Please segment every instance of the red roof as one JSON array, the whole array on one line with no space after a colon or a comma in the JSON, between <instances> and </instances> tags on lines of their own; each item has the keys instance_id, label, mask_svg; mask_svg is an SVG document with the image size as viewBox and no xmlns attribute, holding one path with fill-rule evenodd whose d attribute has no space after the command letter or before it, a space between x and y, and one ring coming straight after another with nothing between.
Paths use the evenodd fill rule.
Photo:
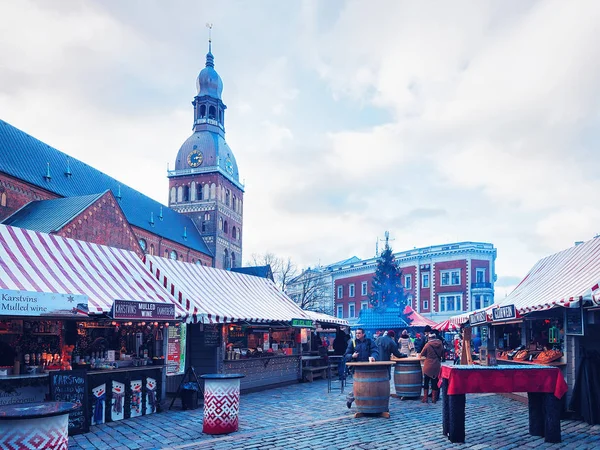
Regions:
<instances>
[{"instance_id":1,"label":"red roof","mask_svg":"<svg viewBox=\"0 0 600 450\"><path fill-rule=\"evenodd\" d=\"M412 309L408 304L403 312L409 322L409 327L424 327L428 325L433 327L437 323L424 317L420 314Z\"/></svg>"}]
</instances>

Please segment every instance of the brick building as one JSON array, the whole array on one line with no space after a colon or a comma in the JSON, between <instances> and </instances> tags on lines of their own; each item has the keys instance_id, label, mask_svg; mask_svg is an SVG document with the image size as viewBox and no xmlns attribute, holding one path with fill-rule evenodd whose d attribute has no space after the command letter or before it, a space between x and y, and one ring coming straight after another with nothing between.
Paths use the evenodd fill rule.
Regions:
<instances>
[{"instance_id":1,"label":"brick building","mask_svg":"<svg viewBox=\"0 0 600 450\"><path fill-rule=\"evenodd\" d=\"M215 70L209 43L206 66L197 77L198 94L194 99L194 134L184 142L176 157L175 170L169 172L169 208L94 168L40 141L0 119L0 223L134 251L141 255L147 253L193 263L224 268L239 266L242 260L242 201L243 187L239 182L238 168L233 154L224 140L224 105L221 100L222 82Z\"/></svg>"},{"instance_id":2,"label":"brick building","mask_svg":"<svg viewBox=\"0 0 600 450\"><path fill-rule=\"evenodd\" d=\"M484 307L494 302L494 283L496 279L495 266L496 250L491 243L462 242L421 248L395 253L394 256L402 271L402 281L405 287L405 291L414 310L435 321L439 322L462 312ZM376 269L378 257L363 260L354 257L346 261L323 267L323 271L330 275L332 296L322 302L329 302L336 316L351 321L358 316L361 309L370 307L369 298L372 278ZM289 291L293 292L296 287L290 286Z\"/></svg>"}]
</instances>

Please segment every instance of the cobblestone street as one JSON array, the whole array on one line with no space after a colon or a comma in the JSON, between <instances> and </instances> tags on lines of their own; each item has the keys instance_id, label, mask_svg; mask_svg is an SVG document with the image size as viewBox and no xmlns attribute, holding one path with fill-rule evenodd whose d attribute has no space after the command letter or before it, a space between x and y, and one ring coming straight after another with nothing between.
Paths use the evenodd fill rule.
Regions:
<instances>
[{"instance_id":1,"label":"cobblestone street","mask_svg":"<svg viewBox=\"0 0 600 450\"><path fill-rule=\"evenodd\" d=\"M214 436L202 434L202 410L186 411L173 411L92 427L90 433L70 438L70 450L93 449L255 449L394 449L509 449L513 448L566 449L591 449L600 447L600 426L593 426L577 421L562 421L562 444L545 444L543 439L528 435L528 409L523 403L493 394L467 395L466 444L451 444L441 433L441 403L424 405L417 401L402 401L390 398L390 419L372 417L354 419L355 408L348 410L345 405L345 395L339 392L327 393L327 381L316 381L242 395L240 409L240 430L230 435Z\"/></svg>"}]
</instances>

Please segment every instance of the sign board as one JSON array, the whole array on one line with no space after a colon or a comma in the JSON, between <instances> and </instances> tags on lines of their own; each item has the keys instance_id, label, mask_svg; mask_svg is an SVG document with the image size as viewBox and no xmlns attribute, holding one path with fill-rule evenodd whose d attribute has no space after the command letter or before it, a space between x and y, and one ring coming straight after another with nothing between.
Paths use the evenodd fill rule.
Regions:
<instances>
[{"instance_id":1,"label":"sign board","mask_svg":"<svg viewBox=\"0 0 600 450\"><path fill-rule=\"evenodd\" d=\"M469 316L469 322L471 326L476 326L480 324L488 322L487 321L487 315L486 311L480 311L475 313L474 313Z\"/></svg>"},{"instance_id":2,"label":"sign board","mask_svg":"<svg viewBox=\"0 0 600 450\"><path fill-rule=\"evenodd\" d=\"M175 320L175 304L164 303L142 302L122 300L114 300L112 308L112 318L117 319L133 319L156 320Z\"/></svg>"},{"instance_id":3,"label":"sign board","mask_svg":"<svg viewBox=\"0 0 600 450\"><path fill-rule=\"evenodd\" d=\"M218 347L220 344L220 333L218 325L204 325L203 338L203 343L205 347Z\"/></svg>"},{"instance_id":4,"label":"sign board","mask_svg":"<svg viewBox=\"0 0 600 450\"><path fill-rule=\"evenodd\" d=\"M84 295L39 292L6 290L0 289L0 316L68 316L78 314L78 311L87 311L88 301L88 297Z\"/></svg>"},{"instance_id":5,"label":"sign board","mask_svg":"<svg viewBox=\"0 0 600 450\"><path fill-rule=\"evenodd\" d=\"M581 306L577 308L565 308L565 333L568 335L573 335L584 336L583 308Z\"/></svg>"},{"instance_id":6,"label":"sign board","mask_svg":"<svg viewBox=\"0 0 600 450\"><path fill-rule=\"evenodd\" d=\"M312 328L314 327L313 322L311 319L292 319L291 324L292 327L307 328Z\"/></svg>"},{"instance_id":7,"label":"sign board","mask_svg":"<svg viewBox=\"0 0 600 450\"><path fill-rule=\"evenodd\" d=\"M507 305L492 309L493 321L503 321L507 320L516 319L516 310L514 305L510 304L511 305Z\"/></svg>"},{"instance_id":8,"label":"sign board","mask_svg":"<svg viewBox=\"0 0 600 450\"><path fill-rule=\"evenodd\" d=\"M89 424L87 400L87 372L84 370L74 370L70 371L61 371L51 372L50 377L50 398L55 401L61 401L77 403L81 406L78 410L69 413L69 421L68 425L69 435L84 433L89 431Z\"/></svg>"},{"instance_id":9,"label":"sign board","mask_svg":"<svg viewBox=\"0 0 600 450\"><path fill-rule=\"evenodd\" d=\"M168 326L167 343L166 374L168 377L185 373L186 343L186 336L187 328L185 324L181 324L181 326Z\"/></svg>"},{"instance_id":10,"label":"sign board","mask_svg":"<svg viewBox=\"0 0 600 450\"><path fill-rule=\"evenodd\" d=\"M48 386L41 384L38 386L23 386L21 387L15 386L11 383L6 382L4 385L0 385L0 406L23 404L27 403L40 402L44 401L48 392Z\"/></svg>"}]
</instances>

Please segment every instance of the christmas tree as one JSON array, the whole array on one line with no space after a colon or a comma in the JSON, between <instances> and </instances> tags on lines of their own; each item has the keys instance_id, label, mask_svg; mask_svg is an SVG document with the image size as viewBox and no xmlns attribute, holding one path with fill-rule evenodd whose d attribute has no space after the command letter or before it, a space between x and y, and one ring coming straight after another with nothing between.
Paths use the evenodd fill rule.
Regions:
<instances>
[{"instance_id":1,"label":"christmas tree","mask_svg":"<svg viewBox=\"0 0 600 450\"><path fill-rule=\"evenodd\" d=\"M370 298L370 302L373 307L381 309L394 306L403 311L407 303L407 300L401 278L402 273L396 262L391 248L388 243L388 236L386 232L386 243L385 248L378 261L376 271L373 277Z\"/></svg>"}]
</instances>

